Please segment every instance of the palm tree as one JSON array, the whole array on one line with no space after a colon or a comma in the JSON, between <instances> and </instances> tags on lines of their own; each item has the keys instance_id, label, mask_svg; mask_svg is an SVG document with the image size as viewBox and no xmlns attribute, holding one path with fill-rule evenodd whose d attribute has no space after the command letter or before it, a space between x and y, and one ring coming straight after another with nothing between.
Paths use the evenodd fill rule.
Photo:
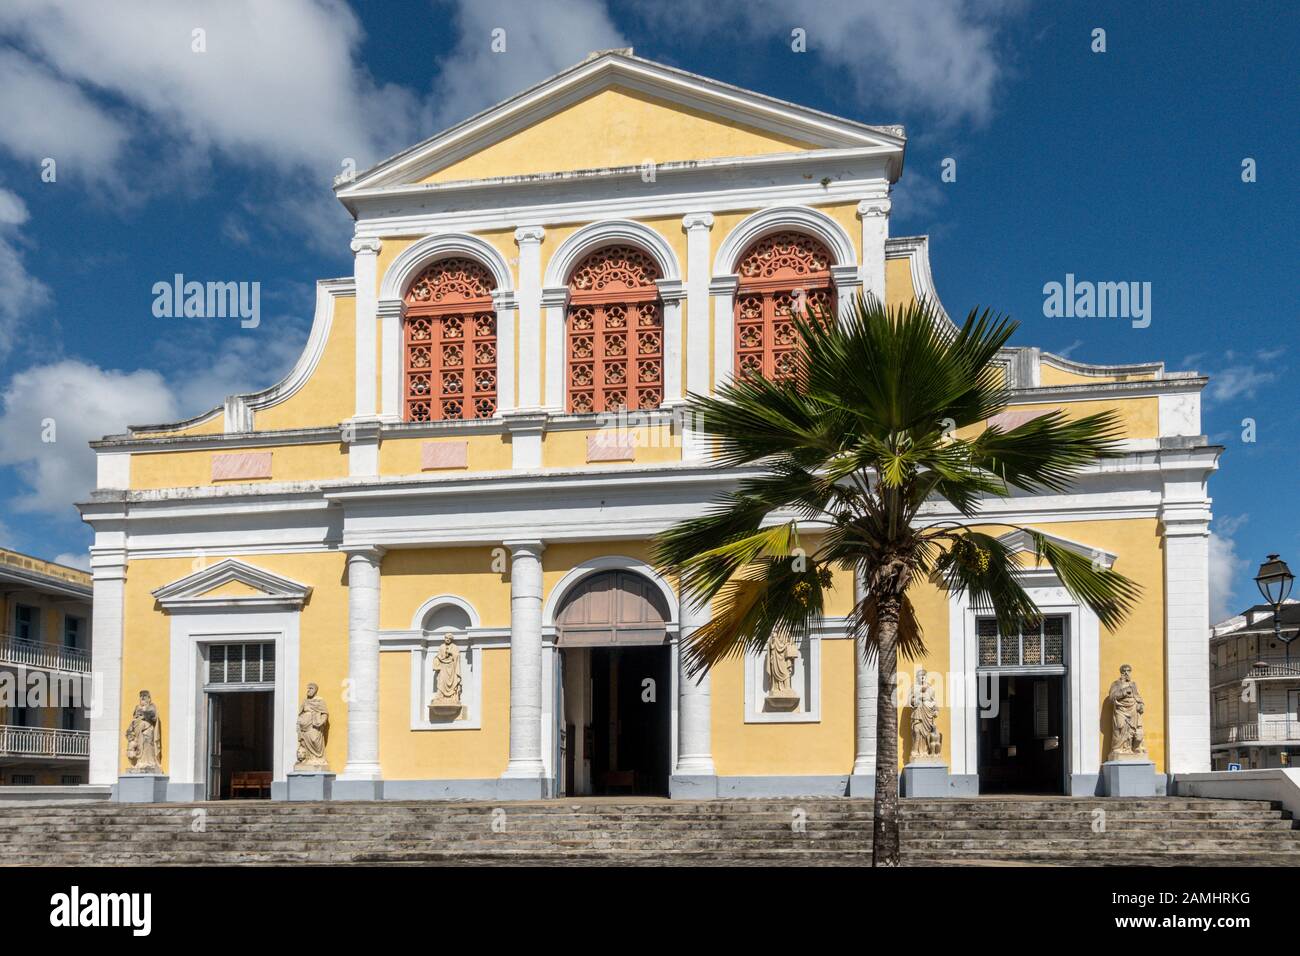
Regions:
<instances>
[{"instance_id":1,"label":"palm tree","mask_svg":"<svg viewBox=\"0 0 1300 956\"><path fill-rule=\"evenodd\" d=\"M1072 420L1059 409L1006 429L987 421L1005 408L1010 395L995 357L1017 328L1014 321L974 309L958 331L928 301L886 309L874 298L857 295L837 322L816 314L801 322L793 372L783 379L738 375L710 396L690 395L689 411L710 444L718 469L749 468L707 513L674 526L655 539L655 558L664 570L679 576L685 599L697 606L713 605L713 617L685 646L687 673L696 674L731 656L761 651L774 634L803 638L822 615L834 567L856 572L860 594L848 625L878 663L873 865L898 864L897 660L925 655L924 636L908 592L926 578L969 596L973 606L991 612L1006 632L1038 621L1038 611L1021 584L1022 565L992 530L1017 526L977 520L983 500L1008 497L1012 490L1063 492L1081 470L1118 452L1119 420L1109 411ZM1026 527L1038 562L1047 561L1065 587L1113 631L1140 592L1135 582Z\"/></svg>"}]
</instances>

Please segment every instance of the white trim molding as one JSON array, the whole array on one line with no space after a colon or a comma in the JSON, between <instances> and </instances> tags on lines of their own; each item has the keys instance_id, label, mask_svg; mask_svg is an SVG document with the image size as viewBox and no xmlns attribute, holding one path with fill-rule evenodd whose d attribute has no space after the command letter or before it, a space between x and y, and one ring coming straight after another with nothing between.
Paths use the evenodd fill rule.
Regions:
<instances>
[{"instance_id":1,"label":"white trim molding","mask_svg":"<svg viewBox=\"0 0 1300 956\"><path fill-rule=\"evenodd\" d=\"M543 288L552 289L568 285L570 271L584 256L604 246L615 244L631 244L648 253L655 261L664 280L682 280L680 265L672 248L658 231L642 223L627 219L608 219L591 223L578 229L560 244L550 258L543 281Z\"/></svg>"},{"instance_id":2,"label":"white trim molding","mask_svg":"<svg viewBox=\"0 0 1300 956\"><path fill-rule=\"evenodd\" d=\"M714 279L734 274L740 258L751 245L770 234L786 230L792 230L807 233L822 242L834 258L833 266L852 266L856 272L858 265L857 256L850 236L838 222L820 210L807 206L783 205L759 210L738 223L723 240L714 259L713 270Z\"/></svg>"}]
</instances>

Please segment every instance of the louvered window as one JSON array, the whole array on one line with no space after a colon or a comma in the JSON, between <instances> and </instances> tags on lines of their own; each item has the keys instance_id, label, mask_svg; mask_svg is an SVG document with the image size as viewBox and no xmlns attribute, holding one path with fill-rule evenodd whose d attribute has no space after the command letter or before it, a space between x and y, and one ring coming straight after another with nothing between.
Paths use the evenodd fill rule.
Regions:
<instances>
[{"instance_id":1,"label":"louvered window","mask_svg":"<svg viewBox=\"0 0 1300 956\"><path fill-rule=\"evenodd\" d=\"M830 271L831 257L826 248L810 237L791 231L769 236L754 244L742 257L738 267L739 285L735 303L735 371L740 375L760 374L769 379L785 379L794 373L800 339L795 326L811 316L829 317L834 314L836 300Z\"/></svg>"},{"instance_id":2,"label":"louvered window","mask_svg":"<svg viewBox=\"0 0 1300 956\"><path fill-rule=\"evenodd\" d=\"M1057 667L1063 665L1063 649L1065 629L1065 616L1054 615L1044 617L1037 627L1030 626L1017 633L1004 633L999 631L996 620L991 617L979 617L976 622L976 635L980 667L999 668L1050 666Z\"/></svg>"},{"instance_id":3,"label":"louvered window","mask_svg":"<svg viewBox=\"0 0 1300 956\"><path fill-rule=\"evenodd\" d=\"M247 643L215 644L210 647L208 666L208 685L221 685L273 684L275 676L275 644L269 643Z\"/></svg>"}]
</instances>

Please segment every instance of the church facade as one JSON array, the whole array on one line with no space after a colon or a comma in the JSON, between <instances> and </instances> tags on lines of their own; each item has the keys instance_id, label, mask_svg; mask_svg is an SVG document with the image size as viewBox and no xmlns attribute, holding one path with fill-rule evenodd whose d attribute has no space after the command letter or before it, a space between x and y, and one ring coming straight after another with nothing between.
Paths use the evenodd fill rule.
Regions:
<instances>
[{"instance_id":1,"label":"church facade","mask_svg":"<svg viewBox=\"0 0 1300 956\"><path fill-rule=\"evenodd\" d=\"M284 381L185 422L138 426L95 443L99 486L80 510L94 531L93 665L100 696L90 735L90 782L117 785L119 799L184 800L256 795L342 799L527 798L594 793L667 793L677 797L869 794L875 759L875 676L844 627L856 593L852 575L837 575L831 608L817 632L774 653L725 661L699 680L680 672L678 647L709 615L679 601L675 582L652 565L653 535L700 510L745 474L713 467L682 403L740 371L780 374L791 353L800 297L831 307L862 290L893 304L935 296L926 237L890 236L891 187L903 173L904 130L842 119L647 61L627 51L606 51L334 187L355 221L353 275L318 282L314 322L304 352ZM1208 480L1220 452L1200 434L1200 377L1153 362L1102 368L1018 346L1001 355L1015 416L1115 409L1125 427L1124 455L1086 473L1069 494L1016 495L989 517L1036 527L1138 581L1144 598L1112 634L1045 569L1031 569L1029 588L1045 615L1036 632L1006 635L962 599L928 582L913 595L929 643L923 666L950 792L1101 793L1113 712L1107 689L1125 664L1140 691L1153 786L1209 766L1207 619Z\"/></svg>"}]
</instances>

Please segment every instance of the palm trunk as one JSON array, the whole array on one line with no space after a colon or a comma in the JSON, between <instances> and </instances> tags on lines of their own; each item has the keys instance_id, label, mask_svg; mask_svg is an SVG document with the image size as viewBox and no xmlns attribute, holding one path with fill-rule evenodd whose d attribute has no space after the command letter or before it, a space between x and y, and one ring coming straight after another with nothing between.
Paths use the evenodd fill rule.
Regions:
<instances>
[{"instance_id":1,"label":"palm trunk","mask_svg":"<svg viewBox=\"0 0 1300 956\"><path fill-rule=\"evenodd\" d=\"M900 603L896 600L881 600L878 606L877 630L878 668L875 785L873 813L873 866L897 867L900 861L898 815L898 726L896 694L897 674L897 637Z\"/></svg>"}]
</instances>

